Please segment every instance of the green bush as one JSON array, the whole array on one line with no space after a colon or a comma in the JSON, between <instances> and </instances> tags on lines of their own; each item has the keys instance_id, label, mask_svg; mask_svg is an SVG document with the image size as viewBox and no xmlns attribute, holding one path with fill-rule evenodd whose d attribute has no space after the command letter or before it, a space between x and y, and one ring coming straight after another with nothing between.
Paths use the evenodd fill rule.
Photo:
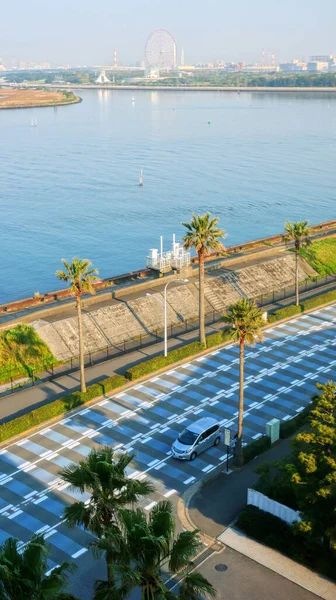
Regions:
<instances>
[{"instance_id":1,"label":"green bush","mask_svg":"<svg viewBox=\"0 0 336 600\"><path fill-rule=\"evenodd\" d=\"M243 531L249 536L276 549L287 553L292 543L294 536L290 526L286 522L271 514L263 511L254 506L248 505L242 511L239 516L235 526L239 529Z\"/></svg>"},{"instance_id":2,"label":"green bush","mask_svg":"<svg viewBox=\"0 0 336 600\"><path fill-rule=\"evenodd\" d=\"M103 380L88 387L86 393L74 392L59 399L36 409L25 415L19 417L0 426L0 443L14 436L24 432L31 428L39 425L48 420L61 415L72 409L85 403L92 399L122 386L127 382L124 376L119 375L115 375Z\"/></svg>"},{"instance_id":3,"label":"green bush","mask_svg":"<svg viewBox=\"0 0 336 600\"><path fill-rule=\"evenodd\" d=\"M271 448L271 440L269 436L264 436L260 438L243 447L244 463L248 463L254 458L259 455Z\"/></svg>"},{"instance_id":4,"label":"green bush","mask_svg":"<svg viewBox=\"0 0 336 600\"><path fill-rule=\"evenodd\" d=\"M269 321L270 323L278 321L312 309L317 308L322 305L336 300L336 291L330 291L325 293L303 301L299 306L291 305L281 308L269 315Z\"/></svg>"},{"instance_id":5,"label":"green bush","mask_svg":"<svg viewBox=\"0 0 336 600\"><path fill-rule=\"evenodd\" d=\"M261 510L256 507L248 505L241 512L236 523L236 527L251 537L258 541L279 551L293 559L335 580L335 559L330 552L329 552L316 542L309 541L304 536L294 532L292 527L277 517Z\"/></svg>"},{"instance_id":6,"label":"green bush","mask_svg":"<svg viewBox=\"0 0 336 600\"><path fill-rule=\"evenodd\" d=\"M281 422L280 427L280 438L283 439L287 438L291 436L307 422L307 418L310 412L310 407L307 407L296 416L290 420Z\"/></svg>"},{"instance_id":7,"label":"green bush","mask_svg":"<svg viewBox=\"0 0 336 600\"><path fill-rule=\"evenodd\" d=\"M269 315L269 319L268 319L270 323L274 322L293 316L302 312L302 310L301 306L291 305L290 306L284 307L280 309Z\"/></svg>"},{"instance_id":8,"label":"green bush","mask_svg":"<svg viewBox=\"0 0 336 600\"><path fill-rule=\"evenodd\" d=\"M183 359L198 353L205 349L204 345L199 342L193 342L184 346L183 346L168 353L167 357L162 356L155 357L141 363L130 368L126 371L125 376L128 380L132 381L170 365Z\"/></svg>"},{"instance_id":9,"label":"green bush","mask_svg":"<svg viewBox=\"0 0 336 600\"><path fill-rule=\"evenodd\" d=\"M302 304L303 310L309 310L318 307L323 304L326 304L335 300L336 300L336 291L330 291L315 297L309 299L304 301Z\"/></svg>"},{"instance_id":10,"label":"green bush","mask_svg":"<svg viewBox=\"0 0 336 600\"><path fill-rule=\"evenodd\" d=\"M230 336L228 332L222 331L220 331L215 333L211 334L206 337L206 344L207 348L210 348L224 343L230 340Z\"/></svg>"}]
</instances>

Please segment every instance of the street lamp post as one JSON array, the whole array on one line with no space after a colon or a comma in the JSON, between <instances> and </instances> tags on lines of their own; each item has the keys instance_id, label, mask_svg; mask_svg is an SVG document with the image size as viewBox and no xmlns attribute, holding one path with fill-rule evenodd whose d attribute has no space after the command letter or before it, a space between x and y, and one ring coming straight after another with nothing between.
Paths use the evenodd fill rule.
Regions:
<instances>
[{"instance_id":1,"label":"street lamp post","mask_svg":"<svg viewBox=\"0 0 336 600\"><path fill-rule=\"evenodd\" d=\"M166 357L168 353L168 346L167 339L168 341L167 328L167 289L170 283L187 283L189 279L179 279L171 281L170 281L165 285L164 290L164 302L162 303L160 299L155 296L156 299L163 305L164 313L164 356ZM152 294L148 293L147 292L146 296L152 296Z\"/></svg>"}]
</instances>

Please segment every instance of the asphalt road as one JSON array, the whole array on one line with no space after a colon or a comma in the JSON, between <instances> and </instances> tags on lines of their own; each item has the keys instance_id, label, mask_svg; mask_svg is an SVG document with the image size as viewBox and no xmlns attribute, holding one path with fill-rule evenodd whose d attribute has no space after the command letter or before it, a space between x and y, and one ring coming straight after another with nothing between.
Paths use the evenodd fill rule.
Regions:
<instances>
[{"instance_id":1,"label":"asphalt road","mask_svg":"<svg viewBox=\"0 0 336 600\"><path fill-rule=\"evenodd\" d=\"M3 448L0 452L0 543L11 534L24 543L36 532L43 532L50 543L50 569L64 560L74 560L79 566L78 576L88 591L91 585L91 577L96 577L98 569L88 551L89 535L79 527L70 531L62 521L64 505L78 499L87 499L87 495L81 496L69 488L58 476L60 468L83 459L96 444L109 444L119 451L137 452L128 473L129 477L148 478L154 482L157 491L141 503L146 511L166 497L174 501L194 482L202 479L215 468L225 463L226 455L224 446L213 447L192 462L176 461L170 454L171 443L188 423L205 416L211 416L235 431L238 411L238 349L234 346L226 346L182 366L155 377L124 392L111 396L52 425ZM265 424L274 417L284 421L296 415L310 402L317 381L326 382L332 377L333 367L336 363L336 305L330 306L268 330L264 342L246 351L246 402L244 436L246 440L259 438L265 431Z\"/></svg>"}]
</instances>

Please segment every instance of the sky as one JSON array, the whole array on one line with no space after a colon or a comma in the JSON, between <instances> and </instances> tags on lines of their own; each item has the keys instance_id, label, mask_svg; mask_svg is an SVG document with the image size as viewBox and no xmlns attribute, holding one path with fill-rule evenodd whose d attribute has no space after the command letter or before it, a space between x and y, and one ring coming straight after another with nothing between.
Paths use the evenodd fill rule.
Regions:
<instances>
[{"instance_id":1,"label":"sky","mask_svg":"<svg viewBox=\"0 0 336 600\"><path fill-rule=\"evenodd\" d=\"M144 48L146 40L151 31L157 28L165 28L172 32L179 48L184 47L185 64L217 60L257 62L261 60L262 47L266 53L275 52L277 62L294 58L307 58L312 54L336 54L336 38L335 34L336 0L325 0L320 4L313 0L240 0L236 2L224 0L12 0L2 0L0 16L0 55L5 61L16 60L39 62L45 61L53 64L104 65L113 64L113 48L117 49L119 64L133 64L144 59Z\"/></svg>"}]
</instances>

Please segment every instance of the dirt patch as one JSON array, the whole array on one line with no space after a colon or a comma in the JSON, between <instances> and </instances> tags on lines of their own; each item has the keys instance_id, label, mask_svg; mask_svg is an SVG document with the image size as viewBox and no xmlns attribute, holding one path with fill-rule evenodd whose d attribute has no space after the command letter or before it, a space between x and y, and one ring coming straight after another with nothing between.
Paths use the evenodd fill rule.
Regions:
<instances>
[{"instance_id":1,"label":"dirt patch","mask_svg":"<svg viewBox=\"0 0 336 600\"><path fill-rule=\"evenodd\" d=\"M45 106L51 106L79 102L80 98L76 96L71 92L67 91L32 89L0 89L0 108L23 108Z\"/></svg>"}]
</instances>

